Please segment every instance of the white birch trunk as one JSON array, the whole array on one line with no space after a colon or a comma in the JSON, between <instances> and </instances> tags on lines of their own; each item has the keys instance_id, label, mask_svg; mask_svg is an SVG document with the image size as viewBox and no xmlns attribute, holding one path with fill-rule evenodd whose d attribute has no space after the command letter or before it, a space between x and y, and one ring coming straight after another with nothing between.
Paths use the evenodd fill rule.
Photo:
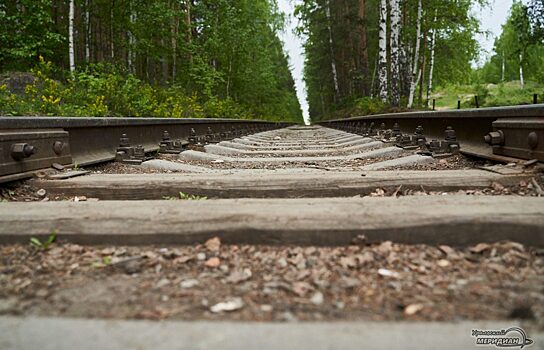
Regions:
<instances>
[{"instance_id":1,"label":"white birch trunk","mask_svg":"<svg viewBox=\"0 0 544 350\"><path fill-rule=\"evenodd\" d=\"M430 64L429 75L426 100L427 108L429 105L430 99L430 95L432 91L433 85L433 76L435 57L436 32L436 28L437 14L435 10L435 15L433 21L435 28L433 28L432 32L431 43Z\"/></svg>"},{"instance_id":2,"label":"white birch trunk","mask_svg":"<svg viewBox=\"0 0 544 350\"><path fill-rule=\"evenodd\" d=\"M330 10L330 3L328 0L326 10L327 23L329 35L329 43L331 58L331 68L333 76L333 79L335 91L335 96L338 97L339 95L339 88L337 72L336 64L334 56L333 42L332 33L331 21Z\"/></svg>"},{"instance_id":3,"label":"white birch trunk","mask_svg":"<svg viewBox=\"0 0 544 350\"><path fill-rule=\"evenodd\" d=\"M114 11L115 2L112 2L112 5L110 9L110 43L111 57L112 61L115 57L114 35L114 14L113 9Z\"/></svg>"},{"instance_id":4,"label":"white birch trunk","mask_svg":"<svg viewBox=\"0 0 544 350\"><path fill-rule=\"evenodd\" d=\"M519 56L520 60L519 65L519 69L520 85L522 89L524 88L524 84L523 69L522 65L523 57L522 53L521 52Z\"/></svg>"},{"instance_id":5,"label":"white birch trunk","mask_svg":"<svg viewBox=\"0 0 544 350\"><path fill-rule=\"evenodd\" d=\"M502 58L502 62L501 77L501 81L504 82L505 76L505 64L504 51L503 49Z\"/></svg>"},{"instance_id":6,"label":"white birch trunk","mask_svg":"<svg viewBox=\"0 0 544 350\"><path fill-rule=\"evenodd\" d=\"M90 61L90 45L91 37L90 16L90 10L89 12L90 1L86 0L85 5L85 29L86 33L85 40L85 60L88 64Z\"/></svg>"},{"instance_id":7,"label":"white birch trunk","mask_svg":"<svg viewBox=\"0 0 544 350\"><path fill-rule=\"evenodd\" d=\"M414 58L413 62L412 75L410 86L410 90L408 102L407 108L412 108L416 86L417 86L418 74L419 52L421 35L421 27L422 13L423 11L422 6L422 2L423 1L419 0L418 3L417 30L416 28L416 41Z\"/></svg>"},{"instance_id":8,"label":"white birch trunk","mask_svg":"<svg viewBox=\"0 0 544 350\"><path fill-rule=\"evenodd\" d=\"M379 96L382 101L386 102L388 98L388 92L387 81L388 83L387 72L387 0L380 0L379 27L379 57L378 84Z\"/></svg>"},{"instance_id":9,"label":"white birch trunk","mask_svg":"<svg viewBox=\"0 0 544 350\"><path fill-rule=\"evenodd\" d=\"M400 63L399 58L400 54L399 49L399 41L401 25L400 0L390 0L391 8L391 25L390 42L391 74L391 102L393 106L399 106L400 102Z\"/></svg>"},{"instance_id":10,"label":"white birch trunk","mask_svg":"<svg viewBox=\"0 0 544 350\"><path fill-rule=\"evenodd\" d=\"M177 70L177 44L179 21L178 16L174 16L173 21L172 19L171 34L172 58L172 83L175 83L176 76ZM178 11L180 10L176 7L174 8Z\"/></svg>"},{"instance_id":11,"label":"white birch trunk","mask_svg":"<svg viewBox=\"0 0 544 350\"><path fill-rule=\"evenodd\" d=\"M70 0L69 7L69 30L68 28L69 36L69 59L70 71L73 73L75 70L75 61L74 38L74 13L75 11L74 0Z\"/></svg>"},{"instance_id":12,"label":"white birch trunk","mask_svg":"<svg viewBox=\"0 0 544 350\"><path fill-rule=\"evenodd\" d=\"M131 28L128 32L128 37L129 41L127 63L130 73L134 73L135 69L134 68L134 63L135 59L134 50L135 38L132 32L132 26ZM136 14L133 12L131 12L130 17L130 24L134 24L136 20Z\"/></svg>"}]
</instances>

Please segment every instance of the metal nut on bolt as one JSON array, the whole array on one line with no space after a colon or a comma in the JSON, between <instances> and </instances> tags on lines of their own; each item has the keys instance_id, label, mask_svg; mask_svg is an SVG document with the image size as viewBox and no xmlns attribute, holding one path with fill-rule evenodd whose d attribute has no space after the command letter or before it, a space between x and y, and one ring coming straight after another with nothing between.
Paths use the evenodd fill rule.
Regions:
<instances>
[{"instance_id":1,"label":"metal nut on bolt","mask_svg":"<svg viewBox=\"0 0 544 350\"><path fill-rule=\"evenodd\" d=\"M533 149L537 147L538 143L538 137L537 133L533 131L528 134L528 143L529 147Z\"/></svg>"},{"instance_id":2,"label":"metal nut on bolt","mask_svg":"<svg viewBox=\"0 0 544 350\"><path fill-rule=\"evenodd\" d=\"M64 142L60 141L55 141L53 144L53 150L55 154L60 156L61 155L64 148Z\"/></svg>"},{"instance_id":3,"label":"metal nut on bolt","mask_svg":"<svg viewBox=\"0 0 544 350\"><path fill-rule=\"evenodd\" d=\"M15 160L21 160L25 158L27 158L36 153L37 151L36 147L30 145L26 143L16 143L11 145L11 157Z\"/></svg>"},{"instance_id":4,"label":"metal nut on bolt","mask_svg":"<svg viewBox=\"0 0 544 350\"><path fill-rule=\"evenodd\" d=\"M491 132L484 136L484 139L486 143L492 146L497 145L503 145L504 143L504 134L501 129L497 131L495 131Z\"/></svg>"}]
</instances>

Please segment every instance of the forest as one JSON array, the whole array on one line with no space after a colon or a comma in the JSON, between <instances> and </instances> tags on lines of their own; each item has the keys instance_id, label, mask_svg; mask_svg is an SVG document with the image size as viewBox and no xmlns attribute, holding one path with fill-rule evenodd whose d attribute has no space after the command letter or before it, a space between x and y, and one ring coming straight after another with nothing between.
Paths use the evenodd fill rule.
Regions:
<instances>
[{"instance_id":1,"label":"forest","mask_svg":"<svg viewBox=\"0 0 544 350\"><path fill-rule=\"evenodd\" d=\"M124 116L253 118L302 122L302 116L287 58L278 35L284 24L283 17L273 0L153 0L13 0L0 2L0 115Z\"/></svg>"},{"instance_id":2,"label":"forest","mask_svg":"<svg viewBox=\"0 0 544 350\"><path fill-rule=\"evenodd\" d=\"M460 99L464 108L473 106L473 95L479 95L480 106L508 104L531 103L533 93L544 94L544 0L531 0L525 3L514 1L508 19L494 45L494 54L481 68L474 65L481 51L475 35L481 32L480 24L474 13L475 5L487 10L493 5L484 1L458 0L454 1L432 0L302 0L295 11L299 21L298 33L305 38L305 78L311 119L316 120L382 112L430 108L431 101L435 98L437 106L455 108Z\"/></svg>"},{"instance_id":3,"label":"forest","mask_svg":"<svg viewBox=\"0 0 544 350\"><path fill-rule=\"evenodd\" d=\"M288 57L279 38L285 27L285 14L281 13L276 0L14 0L0 3L0 115L123 116L169 117L252 118L302 122L301 108L296 95ZM312 121L366 114L430 108L456 108L458 101L465 107L474 107L474 96L478 95L480 107L530 103L533 94L544 95L544 0L514 0L507 20L495 41L493 51L484 63L475 64L482 53L477 35L483 33L475 14L476 9L489 10L494 4L485 0L290 0L295 4L296 32L303 41L305 56L304 78L310 115Z\"/></svg>"}]
</instances>

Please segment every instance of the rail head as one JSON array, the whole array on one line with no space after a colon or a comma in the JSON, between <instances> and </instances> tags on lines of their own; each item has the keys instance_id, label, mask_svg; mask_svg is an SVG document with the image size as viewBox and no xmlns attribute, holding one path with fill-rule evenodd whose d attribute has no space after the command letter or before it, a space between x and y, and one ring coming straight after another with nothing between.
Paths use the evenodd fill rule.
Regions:
<instances>
[{"instance_id":1,"label":"rail head","mask_svg":"<svg viewBox=\"0 0 544 350\"><path fill-rule=\"evenodd\" d=\"M76 164L82 166L114 160L118 155L120 147L131 148L131 152L135 150L139 154L157 151L162 147L173 147L172 145L182 145L192 138L201 139L210 134L214 134L219 139L227 139L234 135L244 135L261 131L289 126L295 123L255 120L205 118L201 119L169 118L121 118L37 117L21 116L23 117L0 117L0 183L30 177L38 170L49 168L55 164L65 165Z\"/></svg>"},{"instance_id":2,"label":"rail head","mask_svg":"<svg viewBox=\"0 0 544 350\"><path fill-rule=\"evenodd\" d=\"M423 129L424 134L427 138L439 140L444 138L445 130L449 127L453 128L461 145L461 152L466 154L503 162L508 162L515 158L544 160L544 104L453 110L437 111L419 111L371 115L340 119L321 121L318 124L335 128L357 129L373 123L375 127L391 129L396 123L403 134L413 134L418 126ZM494 132L502 132L506 133L499 144L492 144L487 141ZM508 127L501 122L508 120Z\"/></svg>"}]
</instances>

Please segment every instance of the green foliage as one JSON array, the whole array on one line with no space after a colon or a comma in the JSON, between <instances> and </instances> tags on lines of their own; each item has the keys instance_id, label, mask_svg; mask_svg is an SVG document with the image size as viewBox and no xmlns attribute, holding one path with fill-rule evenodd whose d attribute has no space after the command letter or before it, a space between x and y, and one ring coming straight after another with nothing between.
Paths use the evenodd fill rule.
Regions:
<instances>
[{"instance_id":1,"label":"green foliage","mask_svg":"<svg viewBox=\"0 0 544 350\"><path fill-rule=\"evenodd\" d=\"M183 192L179 192L179 197L163 196L163 199L168 200L206 200L207 198L208 197L195 195L189 194L187 194Z\"/></svg>"},{"instance_id":2,"label":"green foliage","mask_svg":"<svg viewBox=\"0 0 544 350\"><path fill-rule=\"evenodd\" d=\"M521 88L518 81L507 82L507 83L494 84L450 85L439 89L430 97L436 99L436 105L438 109L450 109L457 108L457 101L460 100L462 108L471 108L475 107L474 96L477 95L480 107L487 107L532 104L533 94L538 94L541 99L544 94L544 83L526 82L525 87Z\"/></svg>"},{"instance_id":3,"label":"green foliage","mask_svg":"<svg viewBox=\"0 0 544 350\"><path fill-rule=\"evenodd\" d=\"M64 36L54 30L51 14L52 0L19 0L15 1L0 2L0 72L9 69L22 69L36 61L40 55L52 55L57 50L61 48L61 44L65 41Z\"/></svg>"},{"instance_id":4,"label":"green foliage","mask_svg":"<svg viewBox=\"0 0 544 350\"><path fill-rule=\"evenodd\" d=\"M503 25L501 34L495 42L494 49L495 54L486 62L482 68L476 70L474 77L476 81L484 83L490 83L497 84L503 82L508 82L516 80L520 81L520 68L523 72L524 80L539 82L544 82L544 37L542 33L542 29L538 27L532 27L528 8L520 2L514 2L511 9L507 22Z\"/></svg>"},{"instance_id":5,"label":"green foliage","mask_svg":"<svg viewBox=\"0 0 544 350\"><path fill-rule=\"evenodd\" d=\"M298 32L306 41L304 46L306 55L304 78L307 88L310 116L315 121L337 117L346 117L355 113L367 114L394 110L392 108L378 103L372 99L377 95L377 81L379 4L379 0L303 0L298 3L296 14L300 21ZM430 45L433 31L437 32L434 55L433 83L438 85L459 84L468 84L471 76L471 64L478 54L478 45L474 36L479 30L479 23L475 17L472 8L475 3L481 4L486 1L462 0L454 2L429 0L423 2L423 15L421 23L421 37L418 67L422 72L420 82L416 87L416 107L424 106L430 71L431 52ZM413 0L400 1L402 22L400 33L399 91L401 92L401 101L407 100L415 51L418 1ZM387 42L390 46L391 24L387 22ZM338 90L335 85L333 66L336 70ZM366 39L360 34L366 31ZM391 77L391 67L387 66ZM386 50L391 53L391 46Z\"/></svg>"},{"instance_id":6,"label":"green foliage","mask_svg":"<svg viewBox=\"0 0 544 350\"><path fill-rule=\"evenodd\" d=\"M181 200L206 200L207 198L208 197L195 195L188 194L181 192L179 192L179 196Z\"/></svg>"},{"instance_id":7,"label":"green foliage","mask_svg":"<svg viewBox=\"0 0 544 350\"><path fill-rule=\"evenodd\" d=\"M31 237L29 243L32 246L39 249L45 250L47 249L55 242L56 238L56 233L54 232L50 234L46 240L42 242L38 238L34 237Z\"/></svg>"},{"instance_id":8,"label":"green foliage","mask_svg":"<svg viewBox=\"0 0 544 350\"><path fill-rule=\"evenodd\" d=\"M104 268L108 266L111 266L113 262L112 256L107 255L109 256L105 256L99 261L93 262L93 264L91 266L95 268Z\"/></svg>"},{"instance_id":9,"label":"green foliage","mask_svg":"<svg viewBox=\"0 0 544 350\"><path fill-rule=\"evenodd\" d=\"M120 116L172 117L176 118L195 117L250 118L302 122L302 117L286 55L278 38L278 31L282 29L283 19L274 0L154 1L137 0L127 1L94 0L90 1L75 1L76 15L74 23L76 72L72 74L66 71L68 64L68 3L64 0L13 0L8 4L0 3L0 72L33 70L37 80L23 96L13 96L4 91L0 91L0 114L13 115ZM90 23L86 23L86 14L90 15ZM46 58L38 63L39 56Z\"/></svg>"},{"instance_id":10,"label":"green foliage","mask_svg":"<svg viewBox=\"0 0 544 350\"><path fill-rule=\"evenodd\" d=\"M152 86L140 80L132 74L120 71L113 66L101 64L88 66L85 70L76 73L63 84L51 77L56 70L50 62L46 62L42 61L31 70L35 78L34 83L26 86L24 95L18 95L10 93L5 85L0 86L0 115L47 115L70 116L105 116L116 117L123 116L146 117L201 118L206 117L251 119L257 116L248 109L230 99L221 99L214 97L203 101L199 99L197 93L187 96L179 86L164 87Z\"/></svg>"}]
</instances>

